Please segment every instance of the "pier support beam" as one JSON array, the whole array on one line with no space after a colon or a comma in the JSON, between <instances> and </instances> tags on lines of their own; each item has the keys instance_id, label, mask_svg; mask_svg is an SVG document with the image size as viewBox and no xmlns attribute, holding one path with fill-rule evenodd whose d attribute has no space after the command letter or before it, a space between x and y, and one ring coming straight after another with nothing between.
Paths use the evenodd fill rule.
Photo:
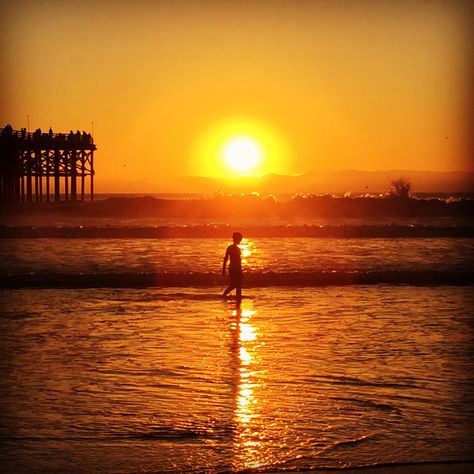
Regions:
<instances>
[{"instance_id":1,"label":"pier support beam","mask_svg":"<svg viewBox=\"0 0 474 474\"><path fill-rule=\"evenodd\" d=\"M60 201L60 154L59 150L55 150L54 155L54 201L56 202Z\"/></svg>"},{"instance_id":2,"label":"pier support beam","mask_svg":"<svg viewBox=\"0 0 474 474\"><path fill-rule=\"evenodd\" d=\"M70 159L71 173L70 172L71 180L71 200L76 202L77 198L77 157L76 150L72 150L71 153Z\"/></svg>"}]
</instances>

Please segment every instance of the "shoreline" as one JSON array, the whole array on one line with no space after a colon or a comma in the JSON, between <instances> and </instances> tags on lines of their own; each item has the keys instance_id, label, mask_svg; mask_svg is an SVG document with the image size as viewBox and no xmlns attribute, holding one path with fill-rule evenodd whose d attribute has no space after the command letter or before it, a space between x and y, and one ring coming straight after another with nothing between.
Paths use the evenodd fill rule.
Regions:
<instances>
[{"instance_id":1,"label":"shoreline","mask_svg":"<svg viewBox=\"0 0 474 474\"><path fill-rule=\"evenodd\" d=\"M350 474L438 474L469 474L474 472L474 461L445 461L444 462L434 461L394 464L383 464L379 465L347 468L343 467L339 468L324 468L305 470L296 469L291 471L264 471L268 474L280 474L284 472L294 472L300 474L307 474L324 473L335 474L339 473Z\"/></svg>"}]
</instances>

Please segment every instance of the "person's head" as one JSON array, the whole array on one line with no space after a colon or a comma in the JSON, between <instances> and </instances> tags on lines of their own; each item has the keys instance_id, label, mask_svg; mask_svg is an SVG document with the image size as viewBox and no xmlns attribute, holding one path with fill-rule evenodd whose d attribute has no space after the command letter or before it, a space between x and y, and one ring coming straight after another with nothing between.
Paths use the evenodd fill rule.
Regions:
<instances>
[{"instance_id":1,"label":"person's head","mask_svg":"<svg viewBox=\"0 0 474 474\"><path fill-rule=\"evenodd\" d=\"M232 236L234 244L239 244L242 240L243 237L241 233L237 232L234 232Z\"/></svg>"}]
</instances>

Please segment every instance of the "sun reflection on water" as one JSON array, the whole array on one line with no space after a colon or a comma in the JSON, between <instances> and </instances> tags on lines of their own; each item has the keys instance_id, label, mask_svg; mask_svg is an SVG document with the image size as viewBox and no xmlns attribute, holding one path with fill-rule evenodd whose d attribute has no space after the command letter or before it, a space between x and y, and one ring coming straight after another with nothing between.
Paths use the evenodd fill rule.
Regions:
<instances>
[{"instance_id":1,"label":"sun reflection on water","mask_svg":"<svg viewBox=\"0 0 474 474\"><path fill-rule=\"evenodd\" d=\"M254 324L253 319L256 314L255 310L243 307L233 310L232 315L233 319L232 328L232 354L234 371L233 384L234 401L233 422L234 430L233 453L233 469L238 470L260 467L266 465L269 461L266 457L262 442L265 436L265 430L260 415L263 409L262 402L258 397L258 393L264 386L258 372L260 343L259 338L259 328Z\"/></svg>"},{"instance_id":2,"label":"sun reflection on water","mask_svg":"<svg viewBox=\"0 0 474 474\"><path fill-rule=\"evenodd\" d=\"M250 240L246 238L245 237L239 245L241 252L242 260L242 264L248 266L251 264L251 260L253 259L249 258L256 252L256 247L253 241Z\"/></svg>"}]
</instances>

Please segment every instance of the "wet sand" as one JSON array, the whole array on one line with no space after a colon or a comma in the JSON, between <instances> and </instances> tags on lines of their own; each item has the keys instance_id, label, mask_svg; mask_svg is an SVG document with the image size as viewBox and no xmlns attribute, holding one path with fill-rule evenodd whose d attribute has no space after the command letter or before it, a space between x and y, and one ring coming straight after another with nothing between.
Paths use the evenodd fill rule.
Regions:
<instances>
[{"instance_id":1,"label":"wet sand","mask_svg":"<svg viewBox=\"0 0 474 474\"><path fill-rule=\"evenodd\" d=\"M0 295L0 370L3 394L0 400L1 472L19 473L42 472L106 473L169 472L302 472L365 473L472 473L472 463L434 463L439 460L473 460L474 445L471 312L474 302L472 287L387 285L355 286L310 288L253 288L238 310L232 302L216 300L217 288L147 288L4 290ZM341 469L345 466L380 466L376 468ZM66 254L71 249L58 247Z\"/></svg>"}]
</instances>

